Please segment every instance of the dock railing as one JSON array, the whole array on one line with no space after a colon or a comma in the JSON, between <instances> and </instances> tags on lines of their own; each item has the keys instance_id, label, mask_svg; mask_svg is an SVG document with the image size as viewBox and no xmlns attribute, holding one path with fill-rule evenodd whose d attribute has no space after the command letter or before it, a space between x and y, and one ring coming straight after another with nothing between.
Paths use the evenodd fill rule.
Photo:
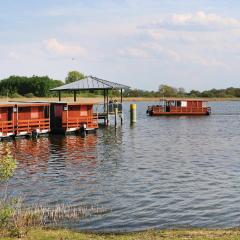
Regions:
<instances>
[{"instance_id":1,"label":"dock railing","mask_svg":"<svg viewBox=\"0 0 240 240\"><path fill-rule=\"evenodd\" d=\"M106 103L105 108L104 110L104 104L99 104L95 105L94 113L96 114L97 111L99 114L103 113L107 113L107 106L108 106L108 113L110 114L114 114L114 109L116 108L118 109L118 113L122 113L123 107L122 108L122 103L109 103L108 105Z\"/></svg>"}]
</instances>

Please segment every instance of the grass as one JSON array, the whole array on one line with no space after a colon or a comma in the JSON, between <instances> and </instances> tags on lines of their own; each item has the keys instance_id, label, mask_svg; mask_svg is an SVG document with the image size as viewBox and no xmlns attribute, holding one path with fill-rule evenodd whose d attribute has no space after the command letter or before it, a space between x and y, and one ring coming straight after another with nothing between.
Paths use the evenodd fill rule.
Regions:
<instances>
[{"instance_id":1,"label":"grass","mask_svg":"<svg viewBox=\"0 0 240 240\"><path fill-rule=\"evenodd\" d=\"M1 97L0 95L0 102L15 101L58 101L58 98L56 97L48 97L50 98L45 97L39 98L41 97L28 98L24 97L18 98L11 98ZM82 96L77 96L77 100L78 102L87 103L92 103L94 104L103 103L103 96L94 96L94 97L90 95L80 95ZM161 97L124 97L123 100L125 102L131 102L150 101L154 101L158 102L159 101ZM204 99L208 101L240 101L240 98L201 98L199 99ZM67 97L62 96L62 101L73 102L73 96L69 96ZM120 100L120 98L118 97L111 97L114 99L118 99L119 102ZM172 98L170 99L174 99L176 98ZM183 98L181 99L185 99L187 98Z\"/></svg>"},{"instance_id":2,"label":"grass","mask_svg":"<svg viewBox=\"0 0 240 240\"><path fill-rule=\"evenodd\" d=\"M235 240L240 239L240 229L216 230L201 229L177 230L152 230L141 232L134 233L116 234L100 234L75 232L70 230L60 229L44 229L46 230L40 229L31 229L26 237L20 238L23 240L94 240L116 240L114 239L121 240L136 240L140 239L149 240L195 240L212 240L216 239L227 240ZM0 238L2 240L12 240L15 238Z\"/></svg>"}]
</instances>

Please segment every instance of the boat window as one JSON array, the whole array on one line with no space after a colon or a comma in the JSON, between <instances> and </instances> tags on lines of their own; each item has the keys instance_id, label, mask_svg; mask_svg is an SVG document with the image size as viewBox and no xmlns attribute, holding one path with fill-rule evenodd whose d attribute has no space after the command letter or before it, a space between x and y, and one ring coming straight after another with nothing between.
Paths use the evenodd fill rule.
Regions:
<instances>
[{"instance_id":1,"label":"boat window","mask_svg":"<svg viewBox=\"0 0 240 240\"><path fill-rule=\"evenodd\" d=\"M176 101L177 105L176 103L177 107L181 107L181 101L177 101L177 103Z\"/></svg>"},{"instance_id":2,"label":"boat window","mask_svg":"<svg viewBox=\"0 0 240 240\"><path fill-rule=\"evenodd\" d=\"M181 101L181 107L187 107L187 101Z\"/></svg>"},{"instance_id":3,"label":"boat window","mask_svg":"<svg viewBox=\"0 0 240 240\"><path fill-rule=\"evenodd\" d=\"M165 106L165 103L167 102L163 101L160 101L159 106Z\"/></svg>"},{"instance_id":4,"label":"boat window","mask_svg":"<svg viewBox=\"0 0 240 240\"><path fill-rule=\"evenodd\" d=\"M169 102L169 106L174 107L175 105L175 101L169 101L168 104Z\"/></svg>"},{"instance_id":5,"label":"boat window","mask_svg":"<svg viewBox=\"0 0 240 240\"><path fill-rule=\"evenodd\" d=\"M202 102L202 107L207 107L207 102Z\"/></svg>"}]
</instances>

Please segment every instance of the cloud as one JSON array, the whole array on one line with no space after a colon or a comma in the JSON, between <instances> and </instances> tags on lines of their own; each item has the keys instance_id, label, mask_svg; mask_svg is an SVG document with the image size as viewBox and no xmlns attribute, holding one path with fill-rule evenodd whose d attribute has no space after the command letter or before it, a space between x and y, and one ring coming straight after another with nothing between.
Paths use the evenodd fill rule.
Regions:
<instances>
[{"instance_id":1,"label":"cloud","mask_svg":"<svg viewBox=\"0 0 240 240\"><path fill-rule=\"evenodd\" d=\"M195 31L208 31L228 29L235 29L240 27L240 21L237 19L229 17L224 17L213 13L209 13L209 14L202 11L199 11L194 14L174 14L170 16L157 20L154 21L145 25L139 26L139 28L152 29L163 29L174 30Z\"/></svg>"},{"instance_id":2,"label":"cloud","mask_svg":"<svg viewBox=\"0 0 240 240\"><path fill-rule=\"evenodd\" d=\"M46 41L44 41L44 45L47 50L58 55L67 55L71 56L82 55L86 54L87 50L84 48L78 45L73 45L62 43L61 43L55 38L51 38Z\"/></svg>"},{"instance_id":3,"label":"cloud","mask_svg":"<svg viewBox=\"0 0 240 240\"><path fill-rule=\"evenodd\" d=\"M149 53L145 50L141 48L135 47L128 47L130 48L126 48L118 51L118 55L122 57L124 57L139 58L146 59L150 57Z\"/></svg>"}]
</instances>

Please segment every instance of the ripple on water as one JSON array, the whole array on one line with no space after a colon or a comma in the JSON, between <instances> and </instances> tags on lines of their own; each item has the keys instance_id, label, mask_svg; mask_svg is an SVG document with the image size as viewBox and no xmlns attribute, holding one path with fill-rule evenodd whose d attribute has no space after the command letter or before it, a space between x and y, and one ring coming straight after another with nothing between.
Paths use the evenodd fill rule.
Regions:
<instances>
[{"instance_id":1,"label":"ripple on water","mask_svg":"<svg viewBox=\"0 0 240 240\"><path fill-rule=\"evenodd\" d=\"M240 163L239 159L240 151L239 145L240 139L240 102L221 102L211 103L213 110L213 115L209 117L149 117L145 115L146 107L152 103L143 102L138 104L138 121L136 125L130 127L128 118L122 127L100 128L96 134L91 134L84 138L75 135L42 137L36 140L20 139L16 141L0 143L0 154L5 154L5 150L8 146L19 163L15 176L10 183L9 190L15 195L22 195L28 204L38 203L52 205L60 203L68 203L74 206L91 205L96 205L112 210L102 216L96 216L71 223L71 227L78 229L109 231L127 231L140 230L149 228L184 227L191 226L206 227L233 227L239 225L240 217L240 209L239 205L240 197ZM126 119L128 116L129 104L126 104Z\"/></svg>"}]
</instances>

